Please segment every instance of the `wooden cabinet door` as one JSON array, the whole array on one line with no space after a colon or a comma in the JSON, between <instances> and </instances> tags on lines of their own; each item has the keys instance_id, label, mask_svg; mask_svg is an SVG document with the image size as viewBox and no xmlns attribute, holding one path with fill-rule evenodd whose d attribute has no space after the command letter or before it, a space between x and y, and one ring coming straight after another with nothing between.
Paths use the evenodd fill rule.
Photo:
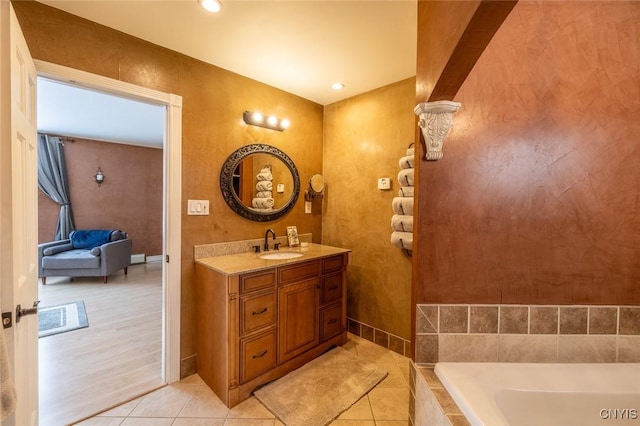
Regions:
<instances>
[{"instance_id":1,"label":"wooden cabinet door","mask_svg":"<svg viewBox=\"0 0 640 426\"><path fill-rule=\"evenodd\" d=\"M319 344L319 299L320 283L318 278L307 280L280 287L278 291L278 304L279 308L278 323L278 333L279 363L283 362Z\"/></svg>"}]
</instances>

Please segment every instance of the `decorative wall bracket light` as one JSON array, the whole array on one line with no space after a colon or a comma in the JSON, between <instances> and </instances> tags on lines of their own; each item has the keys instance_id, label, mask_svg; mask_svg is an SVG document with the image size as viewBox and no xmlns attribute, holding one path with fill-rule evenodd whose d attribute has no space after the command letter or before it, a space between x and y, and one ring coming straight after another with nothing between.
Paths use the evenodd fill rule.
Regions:
<instances>
[{"instance_id":1,"label":"decorative wall bracket light","mask_svg":"<svg viewBox=\"0 0 640 426\"><path fill-rule=\"evenodd\" d=\"M441 159L444 156L442 151L445 138L453 125L452 114L458 110L461 104L457 102L447 101L434 101L432 102L424 102L417 105L414 109L415 114L421 117L418 124L422 131L425 147L425 160L434 161Z\"/></svg>"},{"instance_id":2,"label":"decorative wall bracket light","mask_svg":"<svg viewBox=\"0 0 640 426\"><path fill-rule=\"evenodd\" d=\"M104 181L105 177L103 172L101 168L99 166L95 175L94 174L94 179L98 186L100 187L101 185Z\"/></svg>"},{"instance_id":3,"label":"decorative wall bracket light","mask_svg":"<svg viewBox=\"0 0 640 426\"><path fill-rule=\"evenodd\" d=\"M279 131L283 131L289 127L290 123L288 119L280 119L274 116L264 116L262 113L256 112L245 111L243 114L243 121L247 124L261 127Z\"/></svg>"}]
</instances>

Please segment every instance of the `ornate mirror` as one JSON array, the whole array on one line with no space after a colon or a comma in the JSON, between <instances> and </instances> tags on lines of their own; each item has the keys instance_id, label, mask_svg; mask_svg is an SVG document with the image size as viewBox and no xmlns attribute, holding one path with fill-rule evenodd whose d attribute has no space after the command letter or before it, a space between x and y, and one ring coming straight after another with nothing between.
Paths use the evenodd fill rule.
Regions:
<instances>
[{"instance_id":1,"label":"ornate mirror","mask_svg":"<svg viewBox=\"0 0 640 426\"><path fill-rule=\"evenodd\" d=\"M220 176L220 185L223 197L226 202L236 213L250 220L262 222L275 220L286 214L294 205L298 197L300 189L300 182L297 168L291 159L282 151L272 146L264 144L253 144L239 148L230 155L223 165Z\"/></svg>"}]
</instances>

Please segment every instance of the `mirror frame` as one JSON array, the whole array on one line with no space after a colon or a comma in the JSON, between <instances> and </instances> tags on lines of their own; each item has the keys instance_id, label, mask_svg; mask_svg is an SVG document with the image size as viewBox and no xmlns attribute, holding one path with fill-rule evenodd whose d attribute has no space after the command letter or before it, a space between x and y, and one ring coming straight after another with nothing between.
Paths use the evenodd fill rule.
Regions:
<instances>
[{"instance_id":1,"label":"mirror frame","mask_svg":"<svg viewBox=\"0 0 640 426\"><path fill-rule=\"evenodd\" d=\"M233 152L226 160L222 167L220 175L220 186L223 197L225 201L234 212L247 219L254 221L263 222L272 221L282 217L292 209L299 196L300 188L300 178L296 167L290 157L278 148L265 144L251 144L242 147ZM263 153L270 154L278 158L287 166L292 175L294 188L291 197L284 206L269 213L255 211L243 203L233 189L233 174L236 168L244 158L257 153Z\"/></svg>"}]
</instances>

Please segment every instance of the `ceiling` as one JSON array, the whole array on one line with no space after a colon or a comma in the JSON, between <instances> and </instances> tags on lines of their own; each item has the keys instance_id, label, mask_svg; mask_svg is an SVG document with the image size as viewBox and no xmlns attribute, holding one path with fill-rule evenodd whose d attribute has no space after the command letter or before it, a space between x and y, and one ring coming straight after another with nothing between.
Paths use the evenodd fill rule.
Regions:
<instances>
[{"instance_id":1,"label":"ceiling","mask_svg":"<svg viewBox=\"0 0 640 426\"><path fill-rule=\"evenodd\" d=\"M223 10L217 14L206 13L195 0L39 0L46 4L198 59L324 105L381 87L415 75L417 4L416 0L324 0L320 1L306 0L223 0ZM335 82L344 82L345 88L337 92L330 87Z\"/></svg>"}]
</instances>

